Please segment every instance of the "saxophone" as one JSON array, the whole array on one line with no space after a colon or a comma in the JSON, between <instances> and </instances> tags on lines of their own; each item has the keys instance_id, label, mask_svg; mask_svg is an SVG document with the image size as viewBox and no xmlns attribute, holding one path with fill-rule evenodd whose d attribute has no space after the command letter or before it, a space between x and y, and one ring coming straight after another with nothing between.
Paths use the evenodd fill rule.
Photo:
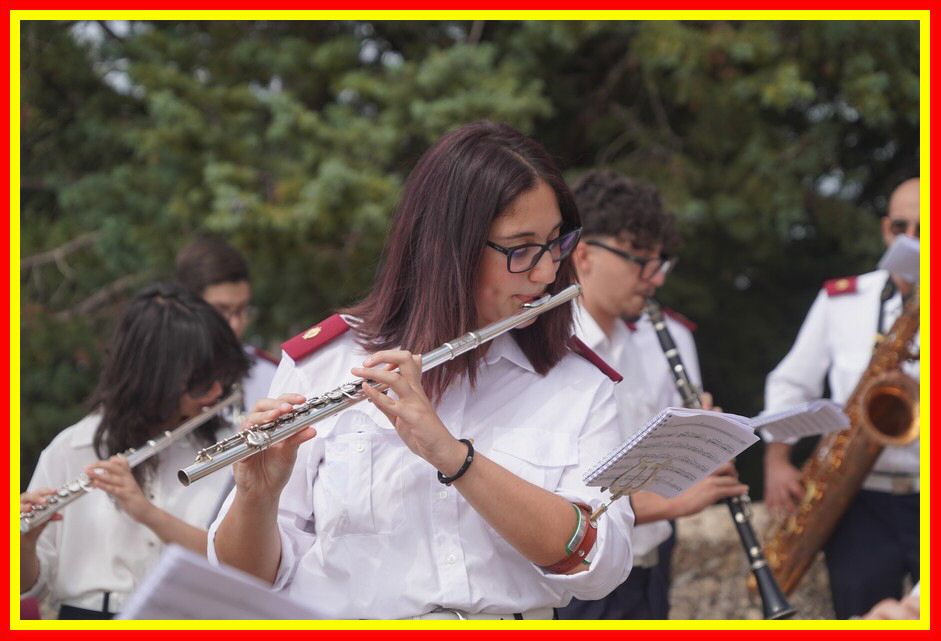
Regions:
<instances>
[{"instance_id":1,"label":"saxophone","mask_svg":"<svg viewBox=\"0 0 941 641\"><path fill-rule=\"evenodd\" d=\"M902 363L917 356L911 350L919 328L919 293L917 287L886 336L878 340L867 369L843 407L851 422L848 429L822 438L800 472L805 494L797 509L772 527L765 554L773 571L786 594L793 591L857 493L884 447L905 445L918 438L920 384L900 370Z\"/></svg>"}]
</instances>

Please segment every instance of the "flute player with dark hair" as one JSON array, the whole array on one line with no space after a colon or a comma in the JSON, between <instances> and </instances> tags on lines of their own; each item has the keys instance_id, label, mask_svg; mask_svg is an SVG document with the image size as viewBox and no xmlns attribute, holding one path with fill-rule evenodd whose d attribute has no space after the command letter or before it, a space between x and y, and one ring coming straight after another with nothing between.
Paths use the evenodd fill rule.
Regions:
<instances>
[{"instance_id":1,"label":"flute player with dark hair","mask_svg":"<svg viewBox=\"0 0 941 641\"><path fill-rule=\"evenodd\" d=\"M52 520L21 535L21 598L46 597L62 619L111 619L143 577L154 566L165 544L174 542L205 555L206 530L230 478L221 474L202 487L186 490L176 481L176 470L191 459L199 446L213 442L229 428L217 417L131 470L122 452L143 446L220 399L225 389L243 376L249 363L227 322L202 300L179 287L162 285L148 287L131 301L110 342L93 402L94 412L59 434L41 455L27 492L21 496L21 512L42 504L59 488L85 473L97 489L53 516Z\"/></svg>"},{"instance_id":2,"label":"flute player with dark hair","mask_svg":"<svg viewBox=\"0 0 941 641\"><path fill-rule=\"evenodd\" d=\"M524 305L571 285L575 275L567 258L578 241L580 222L574 201L556 166L540 145L507 126L483 122L464 126L444 136L424 154L406 182L372 291L361 303L288 341L272 389L281 399L259 402L253 422L271 420L308 397L360 376L390 386L387 395L365 387L368 400L312 427L235 465L236 487L210 531L210 559L239 567L306 603L325 618L505 619L552 618L552 609L573 598L600 598L623 580L631 566L630 527L634 518L626 501L616 503L594 528L587 516L602 500L599 492L582 484L582 472L618 444L613 384L599 367L571 351L571 305L563 305L443 366L422 374L414 357L466 332L519 313Z\"/></svg>"}]
</instances>

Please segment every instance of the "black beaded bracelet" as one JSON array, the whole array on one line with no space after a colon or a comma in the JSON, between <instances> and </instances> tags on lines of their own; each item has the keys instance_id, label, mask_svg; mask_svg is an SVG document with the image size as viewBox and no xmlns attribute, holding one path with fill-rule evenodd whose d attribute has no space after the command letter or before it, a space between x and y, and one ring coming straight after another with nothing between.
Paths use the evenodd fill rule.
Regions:
<instances>
[{"instance_id":1,"label":"black beaded bracelet","mask_svg":"<svg viewBox=\"0 0 941 641\"><path fill-rule=\"evenodd\" d=\"M464 475L474 459L474 448L471 440L467 439L459 439L461 443L464 443L468 449L466 457L462 465L453 476L449 477L445 476L439 470L437 473L437 477L439 482L449 487L454 482Z\"/></svg>"}]
</instances>

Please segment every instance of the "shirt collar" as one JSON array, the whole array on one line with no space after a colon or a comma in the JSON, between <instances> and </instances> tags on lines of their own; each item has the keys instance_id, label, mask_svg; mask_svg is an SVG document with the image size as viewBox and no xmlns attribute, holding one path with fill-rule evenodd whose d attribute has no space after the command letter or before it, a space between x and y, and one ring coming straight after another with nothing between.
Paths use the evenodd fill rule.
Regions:
<instances>
[{"instance_id":1,"label":"shirt collar","mask_svg":"<svg viewBox=\"0 0 941 641\"><path fill-rule=\"evenodd\" d=\"M70 439L70 445L74 448L92 447L95 433L102 417L99 409L83 418L83 419L76 424Z\"/></svg>"},{"instance_id":2,"label":"shirt collar","mask_svg":"<svg viewBox=\"0 0 941 641\"><path fill-rule=\"evenodd\" d=\"M517 366L535 374L535 370L531 363L510 334L506 333L493 340L484 358L484 362L488 365L493 365L501 359L505 359Z\"/></svg>"},{"instance_id":3,"label":"shirt collar","mask_svg":"<svg viewBox=\"0 0 941 641\"><path fill-rule=\"evenodd\" d=\"M577 333L582 340L591 348L596 351L603 346L607 344L608 338L604 332L588 311L587 311L580 302L575 307L574 319Z\"/></svg>"}]
</instances>

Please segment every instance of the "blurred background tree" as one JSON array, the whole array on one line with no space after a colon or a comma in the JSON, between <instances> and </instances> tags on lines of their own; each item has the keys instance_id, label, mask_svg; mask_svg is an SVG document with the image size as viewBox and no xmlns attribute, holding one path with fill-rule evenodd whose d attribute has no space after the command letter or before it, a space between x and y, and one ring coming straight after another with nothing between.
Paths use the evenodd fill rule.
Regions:
<instances>
[{"instance_id":1,"label":"blurred background tree","mask_svg":"<svg viewBox=\"0 0 941 641\"><path fill-rule=\"evenodd\" d=\"M249 257L259 315L248 340L276 352L279 342L364 293L371 282L387 224L404 178L422 151L441 134L462 123L481 118L506 121L543 142L573 180L588 167L604 165L657 185L682 224L682 261L659 297L700 324L696 336L706 385L726 410L751 415L761 410L764 377L787 350L818 287L825 278L871 270L882 249L876 225L893 185L919 172L919 24L911 22L264 22L31 22L21 23L21 451L24 488L39 452L53 435L85 414L105 344L124 301L147 280L170 277L174 254L199 230L221 233ZM759 450L754 448L739 461L744 476L760 496Z\"/></svg>"}]
</instances>

